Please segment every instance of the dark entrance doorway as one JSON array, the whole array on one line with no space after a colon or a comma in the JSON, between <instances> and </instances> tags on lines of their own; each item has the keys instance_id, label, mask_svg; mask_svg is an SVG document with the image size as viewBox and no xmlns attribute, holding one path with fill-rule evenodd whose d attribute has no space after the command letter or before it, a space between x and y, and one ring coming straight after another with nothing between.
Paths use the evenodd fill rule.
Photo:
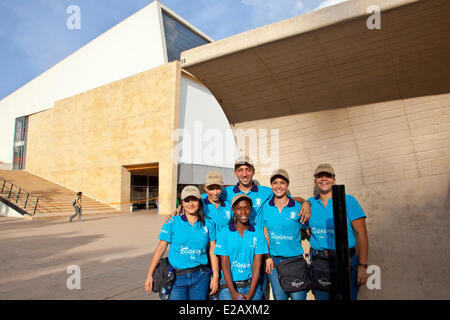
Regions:
<instances>
[{"instance_id":1,"label":"dark entrance doorway","mask_svg":"<svg viewBox=\"0 0 450 320\"><path fill-rule=\"evenodd\" d=\"M130 201L133 207L133 211L139 209L149 210L157 207L158 189L159 177L159 167L158 163L153 163L149 164L145 164L129 166L125 167L131 173L130 194Z\"/></svg>"}]
</instances>

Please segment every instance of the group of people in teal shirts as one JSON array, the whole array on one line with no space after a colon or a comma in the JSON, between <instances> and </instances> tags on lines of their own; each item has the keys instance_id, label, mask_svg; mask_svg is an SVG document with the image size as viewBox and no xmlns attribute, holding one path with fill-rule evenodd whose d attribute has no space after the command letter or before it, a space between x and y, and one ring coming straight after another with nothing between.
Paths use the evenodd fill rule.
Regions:
<instances>
[{"instance_id":1,"label":"group of people in teal shirts","mask_svg":"<svg viewBox=\"0 0 450 320\"><path fill-rule=\"evenodd\" d=\"M159 243L153 255L145 283L146 290L151 292L153 284L153 272L170 244L168 258L176 276L170 290L169 300L204 300L209 299L230 300L263 300L267 298L268 279L274 300L306 300L307 291L311 289L316 300L332 300L336 298L336 288L333 280L336 270L334 263L335 246L332 195L332 186L336 181L334 169L330 164L319 164L314 173L314 186L317 194L307 200L289 195L289 175L285 169L275 170L270 178L271 188L256 184L253 178L256 169L250 158L245 156L236 159L234 172L239 182L234 186L224 187L221 174L216 171L209 172L205 179L203 196L196 186L186 186L181 193L181 211L166 220L159 235ZM356 299L359 287L367 282L368 242L364 211L353 196L346 194L347 223L352 287L352 299ZM310 244L309 259L305 259L301 239L308 239Z\"/></svg>"}]
</instances>

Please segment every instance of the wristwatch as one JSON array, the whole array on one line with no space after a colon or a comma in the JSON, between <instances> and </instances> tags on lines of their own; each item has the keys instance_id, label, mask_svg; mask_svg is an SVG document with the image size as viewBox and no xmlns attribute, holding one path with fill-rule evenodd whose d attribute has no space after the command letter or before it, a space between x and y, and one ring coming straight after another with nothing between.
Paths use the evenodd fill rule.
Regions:
<instances>
[{"instance_id":1,"label":"wristwatch","mask_svg":"<svg viewBox=\"0 0 450 320\"><path fill-rule=\"evenodd\" d=\"M364 264L358 263L358 266L362 266L366 268L368 267L368 264Z\"/></svg>"}]
</instances>

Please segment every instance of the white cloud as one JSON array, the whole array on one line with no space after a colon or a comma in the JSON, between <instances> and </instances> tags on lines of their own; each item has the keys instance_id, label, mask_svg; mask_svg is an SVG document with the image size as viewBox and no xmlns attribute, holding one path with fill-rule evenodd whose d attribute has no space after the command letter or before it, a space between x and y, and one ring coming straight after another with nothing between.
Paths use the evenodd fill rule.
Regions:
<instances>
[{"instance_id":1,"label":"white cloud","mask_svg":"<svg viewBox=\"0 0 450 320\"><path fill-rule=\"evenodd\" d=\"M331 6L344 2L348 1L346 0L326 0L322 2L321 2L318 7L313 10L318 10L323 8Z\"/></svg>"}]
</instances>

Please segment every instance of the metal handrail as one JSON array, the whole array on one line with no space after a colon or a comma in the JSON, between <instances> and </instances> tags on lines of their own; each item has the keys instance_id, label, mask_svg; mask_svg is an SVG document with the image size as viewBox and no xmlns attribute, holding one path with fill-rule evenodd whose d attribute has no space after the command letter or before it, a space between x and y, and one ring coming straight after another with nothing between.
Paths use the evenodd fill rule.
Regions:
<instances>
[{"instance_id":1,"label":"metal handrail","mask_svg":"<svg viewBox=\"0 0 450 320\"><path fill-rule=\"evenodd\" d=\"M4 179L0 178L0 182L1 186L0 195L4 195L10 201L27 211L30 215L34 216L36 212L38 205L39 200L39 196L36 196L22 188ZM35 203L31 210L26 210L28 204L29 208L31 203ZM13 191L15 186L18 191ZM23 206L20 205L19 201L23 203ZM35 197L34 202L31 198ZM25 200L21 199L25 197ZM9 190L6 189L9 188ZM29 212L32 211L32 213Z\"/></svg>"}]
</instances>

